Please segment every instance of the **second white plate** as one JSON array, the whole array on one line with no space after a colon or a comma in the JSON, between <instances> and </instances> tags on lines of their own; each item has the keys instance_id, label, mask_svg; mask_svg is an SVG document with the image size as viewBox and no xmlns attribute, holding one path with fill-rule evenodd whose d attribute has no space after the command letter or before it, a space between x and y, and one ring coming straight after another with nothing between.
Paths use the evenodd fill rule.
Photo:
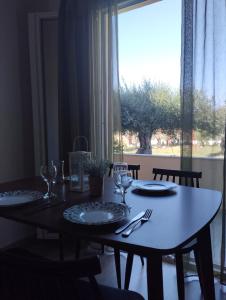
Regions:
<instances>
[{"instance_id":1,"label":"second white plate","mask_svg":"<svg viewBox=\"0 0 226 300\"><path fill-rule=\"evenodd\" d=\"M155 180L151 181L143 181L137 180L139 181L134 181L133 186L134 187L137 189L144 191L157 192L161 192L165 191L170 190L177 187L177 184L172 182L166 181L159 181Z\"/></svg>"}]
</instances>

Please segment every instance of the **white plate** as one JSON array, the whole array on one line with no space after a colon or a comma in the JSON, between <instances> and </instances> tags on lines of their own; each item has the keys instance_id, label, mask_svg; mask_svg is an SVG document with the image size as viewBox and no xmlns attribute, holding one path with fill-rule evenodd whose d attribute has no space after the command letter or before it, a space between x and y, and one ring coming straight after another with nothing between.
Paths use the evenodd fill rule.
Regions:
<instances>
[{"instance_id":1,"label":"white plate","mask_svg":"<svg viewBox=\"0 0 226 300\"><path fill-rule=\"evenodd\" d=\"M112 202L101 202L95 201L97 202L89 202L78 205L75 205L65 210L63 214L64 218L69 221L74 223L88 225L100 225L113 223L118 222L124 219L128 216L128 208L124 205Z\"/></svg>"},{"instance_id":2,"label":"white plate","mask_svg":"<svg viewBox=\"0 0 226 300\"><path fill-rule=\"evenodd\" d=\"M12 191L0 193L0 207L16 206L21 205L32 202L36 200L40 199L44 196L43 195L42 193L38 191L24 190L15 190L17 191Z\"/></svg>"},{"instance_id":3,"label":"white plate","mask_svg":"<svg viewBox=\"0 0 226 300\"><path fill-rule=\"evenodd\" d=\"M153 181L134 181L133 186L134 187L137 189L144 191L157 192L161 192L173 189L173 188L177 187L177 184L174 183L169 181L159 181L155 180Z\"/></svg>"}]
</instances>

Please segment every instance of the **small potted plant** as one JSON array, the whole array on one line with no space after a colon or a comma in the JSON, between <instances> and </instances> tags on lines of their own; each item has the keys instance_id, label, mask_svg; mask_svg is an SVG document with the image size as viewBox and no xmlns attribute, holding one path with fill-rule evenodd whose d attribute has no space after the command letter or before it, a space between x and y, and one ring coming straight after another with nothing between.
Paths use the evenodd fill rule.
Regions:
<instances>
[{"instance_id":1,"label":"small potted plant","mask_svg":"<svg viewBox=\"0 0 226 300\"><path fill-rule=\"evenodd\" d=\"M107 169L108 169L110 164L109 161L101 159L102 160L99 160L95 158L91 158L85 162L85 169L88 175L89 175L89 179L90 195L96 197L101 196L103 192L104 182L104 176L106 173Z\"/></svg>"}]
</instances>

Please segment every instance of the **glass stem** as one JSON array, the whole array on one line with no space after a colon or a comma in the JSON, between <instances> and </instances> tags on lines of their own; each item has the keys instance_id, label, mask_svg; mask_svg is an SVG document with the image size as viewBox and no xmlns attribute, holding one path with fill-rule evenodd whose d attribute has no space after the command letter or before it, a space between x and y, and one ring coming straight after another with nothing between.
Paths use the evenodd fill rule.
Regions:
<instances>
[{"instance_id":1,"label":"glass stem","mask_svg":"<svg viewBox=\"0 0 226 300\"><path fill-rule=\"evenodd\" d=\"M126 190L122 189L122 203L125 204L126 204L125 199L125 191Z\"/></svg>"},{"instance_id":2,"label":"glass stem","mask_svg":"<svg viewBox=\"0 0 226 300\"><path fill-rule=\"evenodd\" d=\"M52 190L52 182L50 181L48 182L47 183L48 191L47 191L49 198L51 196Z\"/></svg>"}]
</instances>

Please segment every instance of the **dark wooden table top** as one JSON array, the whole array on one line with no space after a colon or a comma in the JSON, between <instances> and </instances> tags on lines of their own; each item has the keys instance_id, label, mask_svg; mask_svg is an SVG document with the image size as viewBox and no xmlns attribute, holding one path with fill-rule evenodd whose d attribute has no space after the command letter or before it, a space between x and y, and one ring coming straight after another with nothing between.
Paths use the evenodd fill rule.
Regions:
<instances>
[{"instance_id":1,"label":"dark wooden table top","mask_svg":"<svg viewBox=\"0 0 226 300\"><path fill-rule=\"evenodd\" d=\"M84 193L68 192L68 184L55 186L55 191L58 195L58 201L61 201L57 205L41 210L39 208L38 202L18 207L10 208L0 208L0 216L20 222L66 234L76 238L81 238L93 241L101 242L107 245L138 254L149 255L151 251L163 254L174 253L176 249L181 247L194 237L206 226L212 221L220 208L222 195L218 191L179 186L172 192L159 195L146 195L137 193L135 189L131 187L126 195L127 204L132 207L129 218L131 218L141 211L149 208L153 209L151 219L136 230L127 238L115 234L114 230L122 224L107 225L101 226L93 226L77 225L64 220L63 215L63 211L72 205L86 201L120 201L120 195L114 194L113 189L113 184L110 178L105 179L104 195L100 198L91 198L88 192ZM21 189L29 189L43 191L47 190L45 184L38 178L31 178L3 184L0 185L0 192ZM37 200L41 202L45 200Z\"/></svg>"}]
</instances>

